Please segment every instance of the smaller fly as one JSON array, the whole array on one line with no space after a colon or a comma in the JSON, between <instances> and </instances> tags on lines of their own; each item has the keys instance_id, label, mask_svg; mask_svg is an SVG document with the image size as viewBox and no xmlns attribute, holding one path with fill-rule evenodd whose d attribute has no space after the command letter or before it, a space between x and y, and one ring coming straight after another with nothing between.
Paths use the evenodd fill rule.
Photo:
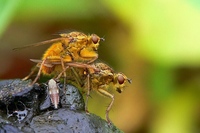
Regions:
<instances>
[{"instance_id":1,"label":"smaller fly","mask_svg":"<svg viewBox=\"0 0 200 133\"><path fill-rule=\"evenodd\" d=\"M56 109L58 108L59 100L59 89L55 80L54 79L50 79L48 83L48 93L50 96L51 101L54 106L55 110Z\"/></svg>"},{"instance_id":2,"label":"smaller fly","mask_svg":"<svg viewBox=\"0 0 200 133\"><path fill-rule=\"evenodd\" d=\"M83 88L83 90L82 91L86 93L85 109L86 113L89 113L87 106L88 104L88 99L90 95L90 91L95 91L102 95L111 99L111 101L108 106L106 110L106 120L110 125L111 121L109 117L109 113L111 109L114 102L114 94L110 94L112 93L109 91L115 90L119 93L122 93L125 87L127 82L130 83L132 82L126 75L120 72L115 72L111 67L106 64L101 62L97 62L90 64L79 63L73 62L75 63L65 63L65 66L72 68L67 70L66 71L68 77L68 81L66 81L73 84L78 88ZM56 77L59 78L59 77L60 76Z\"/></svg>"},{"instance_id":3,"label":"smaller fly","mask_svg":"<svg viewBox=\"0 0 200 133\"><path fill-rule=\"evenodd\" d=\"M111 99L111 101L106 110L106 120L110 125L111 121L109 117L109 113L114 102L114 95L109 92L109 90L115 90L119 93L122 93L126 85L126 82L131 83L131 79L127 78L126 75L120 72L119 73L115 72L112 68L104 63L100 62L91 63L91 64L75 62L70 62L63 64L67 67L55 78L58 79L62 76L63 72L66 72L67 76L67 83L70 83L74 85L78 88L83 88L83 90L82 91L86 93L85 109L86 113L89 113L87 106L88 104L88 99L90 95L90 91L93 90L104 96L105 96ZM45 62L44 66L45 65L49 65L47 66L60 64L60 62ZM31 59L31 61L41 64L43 60ZM72 69L67 69L70 67Z\"/></svg>"}]
</instances>

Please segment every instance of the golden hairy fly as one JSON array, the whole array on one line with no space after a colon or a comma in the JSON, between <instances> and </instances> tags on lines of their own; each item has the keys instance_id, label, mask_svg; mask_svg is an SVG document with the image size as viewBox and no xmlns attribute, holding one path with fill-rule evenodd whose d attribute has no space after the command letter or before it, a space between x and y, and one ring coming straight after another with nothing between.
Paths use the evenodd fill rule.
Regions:
<instances>
[{"instance_id":1,"label":"golden hairy fly","mask_svg":"<svg viewBox=\"0 0 200 133\"><path fill-rule=\"evenodd\" d=\"M76 62L91 63L97 59L98 57L98 52L97 52L99 45L100 40L104 40L105 39L101 38L95 34L87 35L83 33L74 31L76 32L73 32L61 34L60 33L60 38L58 38L50 40L35 44L31 45L23 46L24 47L15 48L17 49L34 46L37 46L46 44L53 43L45 52L43 55L42 59L43 63L36 65L40 68L37 76L33 82L34 83L36 82L42 72L45 75L53 74L54 75L58 74L63 70L65 66L64 65L65 62ZM46 61L50 62L55 65L45 65ZM31 72L28 76L23 79L28 79L33 72ZM54 64L54 62L62 62L59 64Z\"/></svg>"},{"instance_id":2,"label":"golden hairy fly","mask_svg":"<svg viewBox=\"0 0 200 133\"><path fill-rule=\"evenodd\" d=\"M106 110L106 119L108 123L111 123L111 121L109 117L109 112L113 104L114 100L114 95L109 92L109 89L113 89L120 93L123 92L124 89L126 85L125 85L127 81L131 84L131 80L126 77L127 76L122 73L117 73L110 67L104 63L100 63L94 63L90 65L94 66L94 68L88 67L87 68L73 67L73 73L78 73L73 76L71 76L72 79L71 80L75 80L72 78L77 78L80 80L77 80L75 79L76 82L82 82L77 85L81 85L81 88L84 88L87 93L85 109L87 113L88 112L87 109L88 97L90 93L90 89L91 90L95 91L102 95L112 99ZM69 77L68 81L70 81L70 79Z\"/></svg>"},{"instance_id":3,"label":"golden hairy fly","mask_svg":"<svg viewBox=\"0 0 200 133\"><path fill-rule=\"evenodd\" d=\"M109 117L109 112L113 104L114 100L114 95L109 92L109 89L113 89L120 93L122 93L125 87L126 87L126 84L127 80L130 84L131 82L130 78L129 80L126 75L120 72L121 73L115 73L113 69L104 63L100 62L96 63L87 64L83 63L65 63L65 65L70 67L70 69L66 69L64 70L66 73L67 77L67 82L70 83L74 84L77 88L83 88L83 92L87 93L85 108L85 110L88 114L87 103L88 105L88 99L91 90L95 91L104 96L111 98L112 100L106 110L106 119L110 124L111 122L111 121ZM43 61L38 60L34 60L32 61L41 63ZM46 65L52 65L51 62L46 62ZM61 62L54 62L55 64L59 64ZM60 74L62 75L62 71Z\"/></svg>"},{"instance_id":4,"label":"golden hairy fly","mask_svg":"<svg viewBox=\"0 0 200 133\"><path fill-rule=\"evenodd\" d=\"M57 75L56 79L59 79L63 74L65 78L64 82L72 82L78 88L84 88L83 91L87 93L85 108L85 112L89 113L87 107L88 99L91 89L103 95L112 99L106 110L106 120L111 123L109 116L109 112L113 104L114 100L114 95L109 92L109 89L113 89L120 93L124 90L127 81L131 84L131 80L126 77L123 73L117 73L110 67L104 63L100 62L94 62L98 57L97 51L99 46L99 42L103 39L94 34L88 35L83 34L85 33L77 32L72 32L67 34L60 34L61 38L54 39L36 44L33 46L37 46L49 43L53 43L46 51L43 56L41 60L30 59L31 61L36 62L39 69L37 76L32 83L33 85L37 80L41 73L48 75L49 74ZM52 92L56 89L54 80L49 80L54 82L49 82L49 87L51 87L49 94L53 94ZM52 103L56 101L54 105L57 107L57 103L58 99L57 100L55 96L54 101L52 98ZM29 76L35 71L32 71L28 76L23 79L29 78ZM54 94L59 94L56 90ZM25 46L28 47L30 46Z\"/></svg>"}]
</instances>

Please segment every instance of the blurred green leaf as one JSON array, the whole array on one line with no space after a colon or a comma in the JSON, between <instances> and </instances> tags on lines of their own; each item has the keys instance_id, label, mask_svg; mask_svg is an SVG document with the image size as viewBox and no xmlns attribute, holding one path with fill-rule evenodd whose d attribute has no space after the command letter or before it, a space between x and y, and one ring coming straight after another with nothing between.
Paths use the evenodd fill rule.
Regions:
<instances>
[{"instance_id":1,"label":"blurred green leaf","mask_svg":"<svg viewBox=\"0 0 200 133\"><path fill-rule=\"evenodd\" d=\"M23 3L19 9L17 13L21 15L16 16L17 21L18 20L22 20L29 21L27 20L38 21L43 21L62 20L72 19L79 18L77 19L83 18L87 18L94 17L93 15L101 14L105 12L105 10L103 10L101 6L93 6L101 3L97 1L85 0L87 1L69 0L56 1L54 0L35 0L33 1L23 1Z\"/></svg>"},{"instance_id":2,"label":"blurred green leaf","mask_svg":"<svg viewBox=\"0 0 200 133\"><path fill-rule=\"evenodd\" d=\"M154 133L191 133L195 131L196 125L195 126L196 113L195 113L198 107L198 96L199 98L198 93L200 93L193 90L194 86L188 86L186 87L180 88L180 90L184 89L184 91L177 91L177 93L175 93L164 103L163 104L162 108L155 114L154 119L151 126L151 132Z\"/></svg>"},{"instance_id":3,"label":"blurred green leaf","mask_svg":"<svg viewBox=\"0 0 200 133\"><path fill-rule=\"evenodd\" d=\"M132 32L133 51L138 53L149 60L155 63L167 65L171 66L184 65L199 65L200 55L200 19L200 10L195 10L192 5L188 4L187 1L153 1L149 0L143 1L130 1L126 2L120 1L113 1L105 2L108 7L113 10L115 14L120 18L118 19L128 23Z\"/></svg>"},{"instance_id":4,"label":"blurred green leaf","mask_svg":"<svg viewBox=\"0 0 200 133\"><path fill-rule=\"evenodd\" d=\"M12 19L15 14L16 9L17 9L21 2L20 0L1 0L0 3L0 21L1 19L0 28L0 38L2 34L6 29L7 27L10 23Z\"/></svg>"},{"instance_id":5,"label":"blurred green leaf","mask_svg":"<svg viewBox=\"0 0 200 133\"><path fill-rule=\"evenodd\" d=\"M161 106L163 102L174 93L175 90L174 83L175 85L174 80L175 82L174 78L175 78L173 69L164 67L162 66L155 66L150 72L150 77L148 77L150 90L151 98L154 101L152 102L160 105L161 103Z\"/></svg>"}]
</instances>

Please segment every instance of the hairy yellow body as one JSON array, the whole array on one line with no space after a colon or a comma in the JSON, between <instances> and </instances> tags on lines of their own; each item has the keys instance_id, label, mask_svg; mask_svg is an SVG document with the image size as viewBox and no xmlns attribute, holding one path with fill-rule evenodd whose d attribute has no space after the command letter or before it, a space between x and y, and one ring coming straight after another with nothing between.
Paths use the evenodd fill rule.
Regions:
<instances>
[{"instance_id":1,"label":"hairy yellow body","mask_svg":"<svg viewBox=\"0 0 200 133\"><path fill-rule=\"evenodd\" d=\"M63 61L64 63L69 62L79 62L88 63L92 62L99 57L97 52L99 44L100 38L96 35L95 34L89 35L88 36L83 33L79 32L70 32L72 33L64 34L60 34L61 38L59 41L54 43L47 49L42 58L42 60L46 60L50 64L54 64L51 67L43 65L41 70L43 74L47 75L48 74L56 74L60 73L63 69L61 65L62 64L56 64L55 66L54 62L56 62Z\"/></svg>"}]
</instances>

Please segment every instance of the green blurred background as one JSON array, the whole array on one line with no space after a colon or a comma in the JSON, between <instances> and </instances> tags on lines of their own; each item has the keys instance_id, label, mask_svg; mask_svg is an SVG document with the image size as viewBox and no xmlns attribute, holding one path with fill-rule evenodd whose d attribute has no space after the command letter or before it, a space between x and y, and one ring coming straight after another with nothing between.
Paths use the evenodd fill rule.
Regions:
<instances>
[{"instance_id":1,"label":"green blurred background","mask_svg":"<svg viewBox=\"0 0 200 133\"><path fill-rule=\"evenodd\" d=\"M32 1L12 0L0 0L0 73L0 79L17 78L21 78L27 75L35 64L28 60L32 58L37 59L41 58L43 53L49 46L48 45L13 51L13 48L46 40L56 38L56 34L63 32L67 32L76 30L81 31L87 34L94 33L107 40L101 43L99 50L99 59L110 65L116 71L125 73L133 81L131 85L127 84L125 91L121 94L115 93L115 102L110 114L113 123L126 133L196 133L200 132L200 33L200 1L196 0L178 0L174 1L146 0L125 1L119 0L100 1L88 0L83 1L73 0L61 0L57 1L53 0L36 0ZM89 100L89 111L105 118L105 109L110 99L98 95L94 92Z\"/></svg>"}]
</instances>

